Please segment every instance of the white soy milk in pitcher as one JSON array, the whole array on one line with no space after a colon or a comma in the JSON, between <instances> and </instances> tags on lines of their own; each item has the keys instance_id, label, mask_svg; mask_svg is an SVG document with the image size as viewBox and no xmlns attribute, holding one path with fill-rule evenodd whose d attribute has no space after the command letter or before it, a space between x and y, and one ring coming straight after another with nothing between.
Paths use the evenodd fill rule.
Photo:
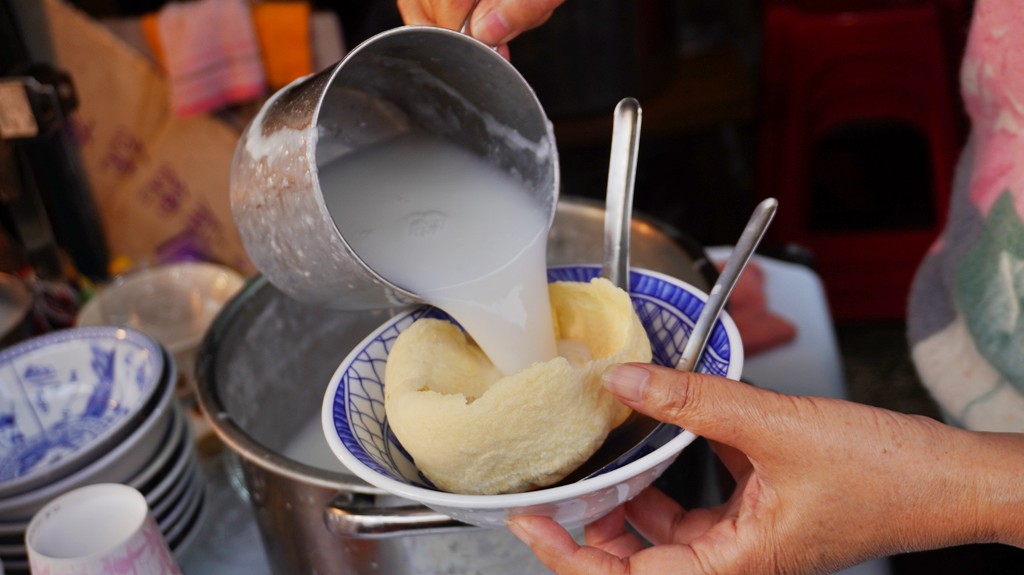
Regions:
<instances>
[{"instance_id":1,"label":"white soy milk in pitcher","mask_svg":"<svg viewBox=\"0 0 1024 575\"><path fill-rule=\"evenodd\" d=\"M546 246L548 215L516 179L468 151L440 139L411 133L369 149L353 152L319 168L320 186L330 214L357 255L381 276L447 312L461 324L503 374L512 374L535 362L549 360L557 355L546 280Z\"/></svg>"}]
</instances>

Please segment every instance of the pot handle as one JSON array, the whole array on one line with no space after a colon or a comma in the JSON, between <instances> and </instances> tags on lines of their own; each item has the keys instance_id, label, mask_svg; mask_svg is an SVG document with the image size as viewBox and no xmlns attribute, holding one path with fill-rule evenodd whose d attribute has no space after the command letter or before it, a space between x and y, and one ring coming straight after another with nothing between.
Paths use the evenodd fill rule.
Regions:
<instances>
[{"instance_id":1,"label":"pot handle","mask_svg":"<svg viewBox=\"0 0 1024 575\"><path fill-rule=\"evenodd\" d=\"M362 497L349 493L341 493L325 506L324 519L328 530L333 534L352 539L377 539L408 535L431 534L463 531L482 528L454 520L448 516L421 505L413 505L386 507L375 506L370 498Z\"/></svg>"}]
</instances>

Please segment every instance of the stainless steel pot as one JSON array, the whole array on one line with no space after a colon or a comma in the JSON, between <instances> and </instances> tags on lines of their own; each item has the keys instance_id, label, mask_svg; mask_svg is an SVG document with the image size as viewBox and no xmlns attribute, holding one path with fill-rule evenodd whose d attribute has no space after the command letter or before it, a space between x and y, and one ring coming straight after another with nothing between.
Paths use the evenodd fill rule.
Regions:
<instances>
[{"instance_id":1,"label":"stainless steel pot","mask_svg":"<svg viewBox=\"0 0 1024 575\"><path fill-rule=\"evenodd\" d=\"M250 282L219 314L200 348L197 370L197 399L216 433L241 461L244 479L274 573L376 573L392 575L411 573L487 573L493 575L547 573L527 549L504 530L467 529L425 508L416 507L373 488L352 475L290 457L290 442L311 423L318 426L322 396L329 378L349 350L390 315L388 310L338 311L306 305L286 296L261 276ZM707 290L715 273L695 243L647 218L635 218L632 227L634 265L665 272ZM602 262L603 207L581 200L563 198L559 203L549 242L549 263Z\"/></svg>"}]
</instances>

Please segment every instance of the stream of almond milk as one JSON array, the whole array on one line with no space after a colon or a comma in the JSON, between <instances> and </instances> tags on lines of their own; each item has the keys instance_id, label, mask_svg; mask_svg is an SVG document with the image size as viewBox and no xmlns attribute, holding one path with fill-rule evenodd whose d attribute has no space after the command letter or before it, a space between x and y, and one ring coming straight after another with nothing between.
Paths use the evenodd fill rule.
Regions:
<instances>
[{"instance_id":1,"label":"stream of almond milk","mask_svg":"<svg viewBox=\"0 0 1024 575\"><path fill-rule=\"evenodd\" d=\"M459 322L503 374L510 374L557 354L546 281L546 247L548 214L515 178L458 146L423 134L408 134L371 148L351 153L318 168L320 184L327 208L354 252L378 274L448 313Z\"/></svg>"}]
</instances>

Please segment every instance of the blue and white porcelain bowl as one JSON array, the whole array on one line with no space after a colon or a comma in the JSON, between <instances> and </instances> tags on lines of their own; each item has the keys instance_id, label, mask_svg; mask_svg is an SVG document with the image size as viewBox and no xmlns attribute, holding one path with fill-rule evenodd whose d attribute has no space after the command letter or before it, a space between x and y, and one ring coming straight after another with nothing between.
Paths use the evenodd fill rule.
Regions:
<instances>
[{"instance_id":1,"label":"blue and white porcelain bowl","mask_svg":"<svg viewBox=\"0 0 1024 575\"><path fill-rule=\"evenodd\" d=\"M591 522L636 495L654 481L696 437L692 433L670 425L663 426L644 449L632 454L627 460L580 481L522 493L499 495L468 495L439 491L425 479L389 429L384 409L383 374L388 352L399 334L416 320L425 316L448 318L443 312L425 305L401 311L357 345L339 366L329 383L322 409L322 421L327 442L340 461L358 477L397 496L418 502L465 523L489 527L502 527L509 516L528 514L549 516L570 529ZM635 309L649 335L656 364L675 365L706 299L706 294L684 282L655 272L634 268L631 273L630 290ZM724 312L715 326L697 371L738 379L742 371L743 351L739 333L731 318ZM588 281L600 274L600 266L553 266L548 273L548 281Z\"/></svg>"},{"instance_id":2,"label":"blue and white porcelain bowl","mask_svg":"<svg viewBox=\"0 0 1024 575\"><path fill-rule=\"evenodd\" d=\"M0 534L20 524L23 532L29 519L50 500L77 487L97 483L128 483L147 493L147 488L133 483L135 476L149 465L159 452L164 449L169 429L173 424L175 400L174 385L177 375L175 365L168 352L163 349L164 359L167 368L157 387L156 395L143 410L144 414L133 424L126 426L126 433L98 453L81 467L65 475L18 494L0 498Z\"/></svg>"},{"instance_id":3,"label":"blue and white porcelain bowl","mask_svg":"<svg viewBox=\"0 0 1024 575\"><path fill-rule=\"evenodd\" d=\"M6 498L33 490L67 476L101 456L134 429L152 407L168 366L162 347L150 337L133 330L115 327L70 328L33 338L0 352L0 498Z\"/></svg>"}]
</instances>

